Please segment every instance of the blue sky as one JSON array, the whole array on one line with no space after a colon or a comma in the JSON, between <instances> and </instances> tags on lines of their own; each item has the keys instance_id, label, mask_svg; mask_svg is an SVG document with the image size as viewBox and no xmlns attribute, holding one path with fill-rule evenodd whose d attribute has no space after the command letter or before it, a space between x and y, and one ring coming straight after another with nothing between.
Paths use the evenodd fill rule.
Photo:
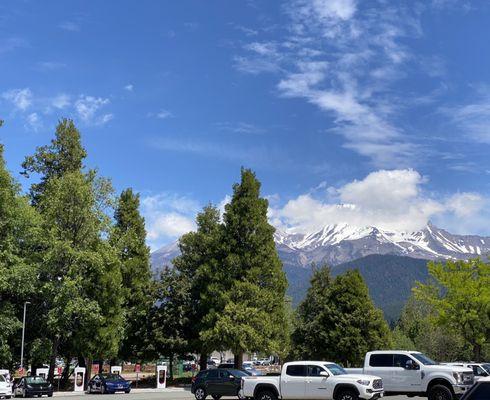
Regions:
<instances>
[{"instance_id":1,"label":"blue sky","mask_svg":"<svg viewBox=\"0 0 490 400\"><path fill-rule=\"evenodd\" d=\"M490 54L488 47L490 8L489 3L435 0L417 2L334 0L249 1L6 1L0 2L0 118L5 120L0 139L5 144L8 166L24 186L28 183L18 175L23 157L51 139L59 117L74 118L90 155L86 163L112 179L117 191L130 186L141 193L152 248L169 242L193 227L194 214L208 202L224 205L242 165L255 170L271 203L270 220L281 229L308 232L328 223L376 224L385 229L417 230L429 220L456 233L490 234L488 221L490 118Z\"/></svg>"}]
</instances>

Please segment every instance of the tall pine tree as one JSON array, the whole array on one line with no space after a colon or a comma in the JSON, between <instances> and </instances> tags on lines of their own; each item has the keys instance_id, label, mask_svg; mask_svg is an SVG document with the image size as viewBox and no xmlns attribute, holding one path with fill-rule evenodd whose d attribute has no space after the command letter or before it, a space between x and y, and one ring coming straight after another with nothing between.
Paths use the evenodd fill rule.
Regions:
<instances>
[{"instance_id":1,"label":"tall pine tree","mask_svg":"<svg viewBox=\"0 0 490 400\"><path fill-rule=\"evenodd\" d=\"M296 322L297 326L293 335L296 357L308 358L312 357L338 361L345 366L360 365L366 352L371 350L391 347L391 337L389 329L381 311L375 307L369 295L368 289L360 274L357 270L350 270L332 280L329 269L324 267L315 271L306 297L299 307Z\"/></svg>"},{"instance_id":2,"label":"tall pine tree","mask_svg":"<svg viewBox=\"0 0 490 400\"><path fill-rule=\"evenodd\" d=\"M115 226L111 235L111 243L115 247L121 263L122 286L124 291L125 329L124 339L121 344L119 357L124 360L140 361L144 349L143 336L147 315L152 306L152 284L150 264L150 252L146 242L146 233L144 220L139 211L140 200L138 194L133 193L132 189L126 189L120 195L115 212Z\"/></svg>"},{"instance_id":3,"label":"tall pine tree","mask_svg":"<svg viewBox=\"0 0 490 400\"><path fill-rule=\"evenodd\" d=\"M39 289L37 280L39 259L37 249L39 230L39 217L33 208L28 204L28 200L20 194L20 188L7 170L3 155L4 148L0 144L0 327L0 365L12 367L14 362L18 360L20 349L20 344L17 339L21 324L21 318L23 306L23 302L31 299Z\"/></svg>"},{"instance_id":4,"label":"tall pine tree","mask_svg":"<svg viewBox=\"0 0 490 400\"><path fill-rule=\"evenodd\" d=\"M248 351L266 351L272 353L279 352L287 325L286 320L285 295L287 283L275 246L273 235L275 230L267 221L268 200L260 197L260 183L253 172L247 169L241 169L241 182L233 186L233 195L230 203L226 205L224 216L224 256L220 267L221 286L215 293L219 307L214 315L213 325L201 334L204 339L213 344L218 349L231 349L235 355L235 366L241 368L244 353Z\"/></svg>"},{"instance_id":5,"label":"tall pine tree","mask_svg":"<svg viewBox=\"0 0 490 400\"><path fill-rule=\"evenodd\" d=\"M181 277L180 283L188 287L189 294L185 333L185 340L188 344L189 350L200 355L200 369L206 369L206 363L208 354L215 349L212 342L202 336L202 332L212 327L216 319L216 314L219 309L216 295L222 288L223 283L227 278L222 268L223 252L223 227L220 221L220 211L215 207L209 204L197 216L196 220L197 228L196 232L190 232L182 236L179 241L180 255L173 260L174 267Z\"/></svg>"},{"instance_id":6,"label":"tall pine tree","mask_svg":"<svg viewBox=\"0 0 490 400\"><path fill-rule=\"evenodd\" d=\"M47 316L45 330L52 344L49 377L53 377L55 358L63 348L66 359L78 355L80 365L93 358L110 357L116 356L123 330L123 318L120 262L114 249L105 238L109 232L109 218L105 212L110 204L111 187L109 182L97 177L96 171L85 171L82 164L86 154L80 140L80 135L71 120L62 120L56 130L56 134L50 145L37 148L36 153L26 159L23 165L27 175L35 173L40 175L40 183L34 183L31 187L32 201L42 216L43 241L40 280L43 286L41 306Z\"/></svg>"}]
</instances>

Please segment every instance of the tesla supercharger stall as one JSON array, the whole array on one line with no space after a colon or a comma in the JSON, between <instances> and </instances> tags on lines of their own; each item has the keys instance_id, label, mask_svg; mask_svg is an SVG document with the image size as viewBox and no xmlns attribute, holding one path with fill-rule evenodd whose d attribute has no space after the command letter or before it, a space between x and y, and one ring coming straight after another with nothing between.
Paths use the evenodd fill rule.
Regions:
<instances>
[{"instance_id":1,"label":"tesla supercharger stall","mask_svg":"<svg viewBox=\"0 0 490 400\"><path fill-rule=\"evenodd\" d=\"M157 388L160 389L164 389L167 387L166 386L167 366L161 365L157 365L156 370L157 368Z\"/></svg>"},{"instance_id":2,"label":"tesla supercharger stall","mask_svg":"<svg viewBox=\"0 0 490 400\"><path fill-rule=\"evenodd\" d=\"M122 366L111 366L111 373L121 375L122 371Z\"/></svg>"},{"instance_id":3,"label":"tesla supercharger stall","mask_svg":"<svg viewBox=\"0 0 490 400\"><path fill-rule=\"evenodd\" d=\"M75 381L74 388L74 392L84 392L84 384L85 380L86 368L82 367L76 367L74 370Z\"/></svg>"},{"instance_id":4,"label":"tesla supercharger stall","mask_svg":"<svg viewBox=\"0 0 490 400\"><path fill-rule=\"evenodd\" d=\"M49 368L37 368L36 371L36 375L42 377L42 378L47 379L49 372Z\"/></svg>"}]
</instances>

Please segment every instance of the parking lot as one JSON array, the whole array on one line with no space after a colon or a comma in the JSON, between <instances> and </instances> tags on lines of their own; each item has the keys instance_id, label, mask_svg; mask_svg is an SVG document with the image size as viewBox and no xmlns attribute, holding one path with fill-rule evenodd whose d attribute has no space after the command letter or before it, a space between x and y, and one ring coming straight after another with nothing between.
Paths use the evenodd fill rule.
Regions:
<instances>
[{"instance_id":1,"label":"parking lot","mask_svg":"<svg viewBox=\"0 0 490 400\"><path fill-rule=\"evenodd\" d=\"M182 389L178 388L174 389L170 388L165 390L145 390L147 389L134 390L129 394L124 394L104 395L104 399L108 400L112 399L117 400L190 400L194 398L189 389ZM78 399L82 400L100 400L101 395L93 394L94 395L69 393L55 393L55 397L59 399L74 400ZM406 400L409 398L405 396L396 396L392 397L389 397L390 400ZM210 396L206 400L212 400ZM231 399L237 400L236 398L228 398Z\"/></svg>"}]
</instances>

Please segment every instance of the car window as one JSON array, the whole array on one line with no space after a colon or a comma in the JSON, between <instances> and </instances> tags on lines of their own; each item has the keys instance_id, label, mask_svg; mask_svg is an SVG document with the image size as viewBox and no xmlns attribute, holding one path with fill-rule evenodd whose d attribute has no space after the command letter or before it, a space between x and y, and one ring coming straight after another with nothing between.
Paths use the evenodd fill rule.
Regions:
<instances>
[{"instance_id":1,"label":"car window","mask_svg":"<svg viewBox=\"0 0 490 400\"><path fill-rule=\"evenodd\" d=\"M290 376L306 376L306 366L304 365L289 365L286 370L286 374Z\"/></svg>"},{"instance_id":2,"label":"car window","mask_svg":"<svg viewBox=\"0 0 490 400\"><path fill-rule=\"evenodd\" d=\"M321 376L321 372L327 372L322 367L315 365L309 365L307 366L308 372L308 376L317 376L315 377Z\"/></svg>"},{"instance_id":3,"label":"car window","mask_svg":"<svg viewBox=\"0 0 490 400\"><path fill-rule=\"evenodd\" d=\"M218 373L220 372L216 369L212 370L211 369L208 373L206 378L213 379L219 378L218 377Z\"/></svg>"},{"instance_id":4,"label":"car window","mask_svg":"<svg viewBox=\"0 0 490 400\"><path fill-rule=\"evenodd\" d=\"M421 353L410 353L411 355L423 364L426 365L437 365L437 362L434 361L425 355Z\"/></svg>"},{"instance_id":5,"label":"car window","mask_svg":"<svg viewBox=\"0 0 490 400\"><path fill-rule=\"evenodd\" d=\"M481 366L489 375L490 373L490 363L484 363L486 364L482 364Z\"/></svg>"},{"instance_id":6,"label":"car window","mask_svg":"<svg viewBox=\"0 0 490 400\"><path fill-rule=\"evenodd\" d=\"M473 367L472 365L473 371L475 376L487 376L488 374L482 367L474 365Z\"/></svg>"},{"instance_id":7,"label":"car window","mask_svg":"<svg viewBox=\"0 0 490 400\"><path fill-rule=\"evenodd\" d=\"M107 381L117 381L122 380L122 377L118 374L103 374L102 377Z\"/></svg>"},{"instance_id":8,"label":"car window","mask_svg":"<svg viewBox=\"0 0 490 400\"><path fill-rule=\"evenodd\" d=\"M25 379L28 385L29 384L42 384L47 383L45 379L43 377L37 376L31 376L26 378Z\"/></svg>"},{"instance_id":9,"label":"car window","mask_svg":"<svg viewBox=\"0 0 490 400\"><path fill-rule=\"evenodd\" d=\"M407 361L413 361L409 356L402 354L395 354L394 357L394 366L397 367L405 368Z\"/></svg>"},{"instance_id":10,"label":"car window","mask_svg":"<svg viewBox=\"0 0 490 400\"><path fill-rule=\"evenodd\" d=\"M471 394L469 398L469 400L486 400L490 399L490 382L486 382L478 385L475 389Z\"/></svg>"},{"instance_id":11,"label":"car window","mask_svg":"<svg viewBox=\"0 0 490 400\"><path fill-rule=\"evenodd\" d=\"M0 374L0 382L6 382L6 380L4 376Z\"/></svg>"},{"instance_id":12,"label":"car window","mask_svg":"<svg viewBox=\"0 0 490 400\"><path fill-rule=\"evenodd\" d=\"M239 378L243 377L250 376L250 374L244 371L240 370L232 369L233 370L229 370L229 373L234 376Z\"/></svg>"},{"instance_id":13,"label":"car window","mask_svg":"<svg viewBox=\"0 0 490 400\"><path fill-rule=\"evenodd\" d=\"M393 367L393 354L372 354L369 361L369 365L373 367Z\"/></svg>"},{"instance_id":14,"label":"car window","mask_svg":"<svg viewBox=\"0 0 490 400\"><path fill-rule=\"evenodd\" d=\"M341 375L346 375L347 373L347 371L339 365L337 364L331 363L329 364L325 364L325 366L332 374L336 376Z\"/></svg>"}]
</instances>

